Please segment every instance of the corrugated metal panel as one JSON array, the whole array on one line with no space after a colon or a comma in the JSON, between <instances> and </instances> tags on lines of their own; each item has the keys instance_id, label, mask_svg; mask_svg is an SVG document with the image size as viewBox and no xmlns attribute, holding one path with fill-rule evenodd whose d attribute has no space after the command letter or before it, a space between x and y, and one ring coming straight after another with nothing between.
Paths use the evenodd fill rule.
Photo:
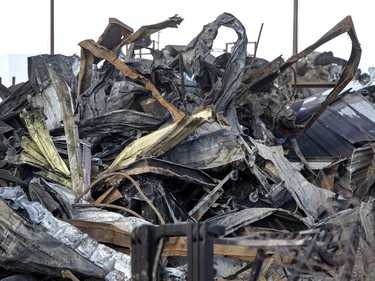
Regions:
<instances>
[{"instance_id":1,"label":"corrugated metal panel","mask_svg":"<svg viewBox=\"0 0 375 281\"><path fill-rule=\"evenodd\" d=\"M321 116L305 134L297 137L297 141L304 156L309 160L317 160L331 158L334 160L344 157L351 157L353 151L358 143L369 141L375 141L375 106L359 93L345 92L325 110ZM297 119L303 123L319 105L323 98L324 94L320 94L315 97L311 97L307 99L302 103L295 104L292 108L301 110L297 113ZM296 159L296 155L295 156L292 151L289 155L291 159Z\"/></svg>"},{"instance_id":2,"label":"corrugated metal panel","mask_svg":"<svg viewBox=\"0 0 375 281\"><path fill-rule=\"evenodd\" d=\"M353 144L363 141L368 140L375 140L375 106L371 103L360 94L356 93L350 93L343 96L342 99L332 104L329 108L337 117L336 121L337 120L341 121L340 124L342 123L344 127L338 128L333 122L334 130L338 133L342 134L344 138L351 142ZM329 118L327 121L329 122Z\"/></svg>"},{"instance_id":3,"label":"corrugated metal panel","mask_svg":"<svg viewBox=\"0 0 375 281\"><path fill-rule=\"evenodd\" d=\"M302 152L306 159L311 160L325 160L328 158L338 159L342 157L350 157L351 154L354 147L348 142L325 125L324 118L323 116L303 135L297 137L297 141L300 148Z\"/></svg>"},{"instance_id":4,"label":"corrugated metal panel","mask_svg":"<svg viewBox=\"0 0 375 281\"><path fill-rule=\"evenodd\" d=\"M369 168L372 162L374 153L374 149L373 145L366 145L366 146L356 149L353 152L351 163L349 167L348 168L348 172L350 173L351 177L350 176L351 182L353 182L359 188L360 184L364 182L368 175L367 175Z\"/></svg>"}]
</instances>

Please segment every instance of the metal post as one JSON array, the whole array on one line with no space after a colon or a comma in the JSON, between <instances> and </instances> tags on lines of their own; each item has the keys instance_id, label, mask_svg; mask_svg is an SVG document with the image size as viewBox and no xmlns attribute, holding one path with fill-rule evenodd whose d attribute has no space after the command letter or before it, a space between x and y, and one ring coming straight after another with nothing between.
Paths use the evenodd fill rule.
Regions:
<instances>
[{"instance_id":1,"label":"metal post","mask_svg":"<svg viewBox=\"0 0 375 281\"><path fill-rule=\"evenodd\" d=\"M294 0L294 9L293 26L293 54L297 54L298 52L298 0Z\"/></svg>"},{"instance_id":2,"label":"metal post","mask_svg":"<svg viewBox=\"0 0 375 281\"><path fill-rule=\"evenodd\" d=\"M50 54L53 55L54 53L54 0L50 0Z\"/></svg>"},{"instance_id":3,"label":"metal post","mask_svg":"<svg viewBox=\"0 0 375 281\"><path fill-rule=\"evenodd\" d=\"M158 47L158 51L160 48L160 35L161 31L158 31L158 42L157 40Z\"/></svg>"},{"instance_id":4,"label":"metal post","mask_svg":"<svg viewBox=\"0 0 375 281\"><path fill-rule=\"evenodd\" d=\"M298 0L294 0L293 22L293 55L298 53ZM298 81L297 75L295 75L294 81L294 85L296 85ZM297 73L297 62L296 62L293 67Z\"/></svg>"}]
</instances>

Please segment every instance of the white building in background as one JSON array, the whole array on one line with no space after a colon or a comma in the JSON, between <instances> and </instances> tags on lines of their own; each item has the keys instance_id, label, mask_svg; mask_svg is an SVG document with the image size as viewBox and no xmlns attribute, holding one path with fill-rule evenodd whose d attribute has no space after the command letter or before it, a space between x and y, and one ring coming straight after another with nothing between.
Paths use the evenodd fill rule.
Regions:
<instances>
[{"instance_id":1,"label":"white building in background","mask_svg":"<svg viewBox=\"0 0 375 281\"><path fill-rule=\"evenodd\" d=\"M15 77L15 85L22 82L26 82L28 80L27 67L27 58L33 55L27 54L11 54L4 56L0 57L0 75L2 84L9 88L12 84L12 77Z\"/></svg>"}]
</instances>

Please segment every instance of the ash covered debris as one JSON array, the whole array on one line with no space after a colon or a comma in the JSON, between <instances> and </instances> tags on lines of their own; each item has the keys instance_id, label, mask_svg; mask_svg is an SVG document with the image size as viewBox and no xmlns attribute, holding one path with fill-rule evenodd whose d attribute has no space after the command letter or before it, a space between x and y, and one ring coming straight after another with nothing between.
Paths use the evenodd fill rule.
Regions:
<instances>
[{"instance_id":1,"label":"ash covered debris","mask_svg":"<svg viewBox=\"0 0 375 281\"><path fill-rule=\"evenodd\" d=\"M30 57L28 66L29 80L13 91L1 88L0 121L0 207L1 237L0 274L2 279L35 280L40 277L46 280L186 280L249 280L352 280L362 274L368 281L375 276L368 270L374 262L374 223L375 116L373 80L357 82L361 50L350 16L346 17L313 44L285 61L280 57L270 61L247 55L247 36L245 28L233 15L225 13L203 27L202 31L185 46L168 45L160 50L153 48L150 35L165 28L177 28L184 20L176 15L162 22L141 27L137 32L117 19L111 19L100 39L80 41L81 56L45 55ZM352 40L352 52L347 60L334 57L332 52L316 54L314 49L345 32ZM230 52L216 57L211 52L218 29L223 26L233 29L238 37ZM316 94L297 85L300 78L316 81L318 72L323 81L333 83L333 87ZM150 51L153 59L137 58L134 51L144 48Z\"/></svg>"}]
</instances>

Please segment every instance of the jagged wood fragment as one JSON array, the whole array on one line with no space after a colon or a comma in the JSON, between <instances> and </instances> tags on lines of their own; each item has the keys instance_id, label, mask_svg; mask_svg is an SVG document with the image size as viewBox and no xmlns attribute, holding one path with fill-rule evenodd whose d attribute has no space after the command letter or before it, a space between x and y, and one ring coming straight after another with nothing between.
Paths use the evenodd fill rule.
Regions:
<instances>
[{"instance_id":1,"label":"jagged wood fragment","mask_svg":"<svg viewBox=\"0 0 375 281\"><path fill-rule=\"evenodd\" d=\"M48 64L47 68L60 103L62 110L62 114L68 154L70 170L71 174L71 179L72 189L78 193L83 190L83 171L81 153L79 138L78 133L78 129L74 119L72 97L71 99L71 94L66 84L56 73Z\"/></svg>"},{"instance_id":2,"label":"jagged wood fragment","mask_svg":"<svg viewBox=\"0 0 375 281\"><path fill-rule=\"evenodd\" d=\"M34 108L28 112L24 112L20 114L21 118L24 120L27 127L30 135L32 139L36 144L38 148L45 158L53 170L67 177L70 177L70 172L65 163L59 154L52 140L46 125L44 118L44 114L40 108Z\"/></svg>"}]
</instances>

